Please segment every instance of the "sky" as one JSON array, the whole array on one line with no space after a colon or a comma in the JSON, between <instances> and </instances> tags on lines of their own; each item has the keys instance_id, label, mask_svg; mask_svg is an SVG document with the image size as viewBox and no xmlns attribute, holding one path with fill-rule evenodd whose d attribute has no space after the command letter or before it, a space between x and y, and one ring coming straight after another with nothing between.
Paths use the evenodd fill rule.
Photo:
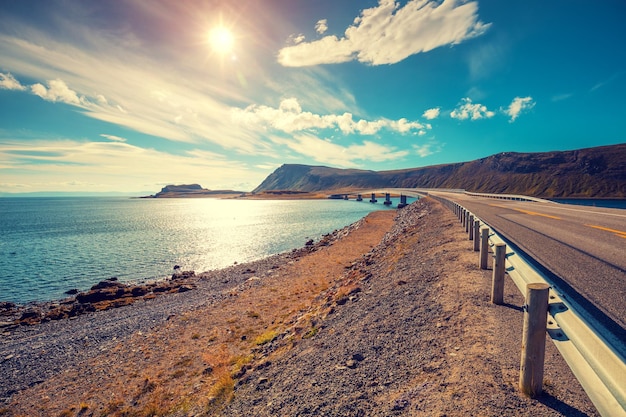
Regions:
<instances>
[{"instance_id":1,"label":"sky","mask_svg":"<svg viewBox=\"0 0 626 417\"><path fill-rule=\"evenodd\" d=\"M200 183L204 188L251 191L281 164L305 164L381 171L468 161L503 152L541 152L626 143L626 3L622 0L404 0L178 0L1 0L0 5L0 193L61 192L154 193L167 184Z\"/></svg>"}]
</instances>

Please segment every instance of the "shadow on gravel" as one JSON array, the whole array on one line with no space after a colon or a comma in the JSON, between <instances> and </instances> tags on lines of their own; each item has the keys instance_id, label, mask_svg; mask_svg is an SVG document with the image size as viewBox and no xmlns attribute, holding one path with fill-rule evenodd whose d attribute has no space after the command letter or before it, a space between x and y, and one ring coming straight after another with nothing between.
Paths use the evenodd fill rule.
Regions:
<instances>
[{"instance_id":1,"label":"shadow on gravel","mask_svg":"<svg viewBox=\"0 0 626 417\"><path fill-rule=\"evenodd\" d=\"M505 303L501 305L504 307L509 308L513 310L520 311L518 312L523 312L523 308L521 306L513 305L515 304Z\"/></svg>"},{"instance_id":2,"label":"shadow on gravel","mask_svg":"<svg viewBox=\"0 0 626 417\"><path fill-rule=\"evenodd\" d=\"M565 416L572 417L589 417L590 415L556 398L548 393L544 392L536 399L546 406L560 413Z\"/></svg>"}]
</instances>

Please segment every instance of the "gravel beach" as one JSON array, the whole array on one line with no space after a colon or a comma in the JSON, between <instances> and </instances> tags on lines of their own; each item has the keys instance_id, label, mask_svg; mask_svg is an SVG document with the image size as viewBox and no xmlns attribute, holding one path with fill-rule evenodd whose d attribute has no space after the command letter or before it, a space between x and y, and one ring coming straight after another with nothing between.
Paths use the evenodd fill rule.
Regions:
<instances>
[{"instance_id":1,"label":"gravel beach","mask_svg":"<svg viewBox=\"0 0 626 417\"><path fill-rule=\"evenodd\" d=\"M505 289L505 306L494 306L488 301L491 272L478 270L476 253L452 214L432 199L423 199L401 210L374 212L362 220L301 249L221 270L199 274L194 290L161 296L123 307L40 324L3 330L0 348L0 416L156 416L305 416L469 416L594 416L599 415L551 342L547 340L544 394L536 399L526 398L518 389L523 299L509 279Z\"/></svg>"}]
</instances>

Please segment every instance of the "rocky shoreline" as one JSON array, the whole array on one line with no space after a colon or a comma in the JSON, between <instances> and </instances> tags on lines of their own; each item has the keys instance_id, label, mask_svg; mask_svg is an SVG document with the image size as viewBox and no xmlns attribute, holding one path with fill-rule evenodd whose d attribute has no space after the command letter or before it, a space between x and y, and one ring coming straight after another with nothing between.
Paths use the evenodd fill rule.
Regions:
<instances>
[{"instance_id":1,"label":"rocky shoreline","mask_svg":"<svg viewBox=\"0 0 626 417\"><path fill-rule=\"evenodd\" d=\"M66 299L41 302L33 302L22 304L0 301L0 330L9 331L19 326L40 324L55 320L61 320L73 318L83 314L112 309L130 305L141 300L145 301L153 299L161 295L186 292L197 288L198 279L206 279L211 273L207 272L196 275L195 271L182 271L177 264L170 278L134 284L120 282L117 277L112 277L95 284L87 291L81 292L76 289L71 289L65 293L69 295ZM321 247L331 245L333 241L358 226L358 222L345 228L325 235L317 242L311 240L307 241L303 247L278 256L298 257L314 251ZM246 267L243 274L252 274L257 271Z\"/></svg>"},{"instance_id":2,"label":"rocky shoreline","mask_svg":"<svg viewBox=\"0 0 626 417\"><path fill-rule=\"evenodd\" d=\"M293 262L332 243L359 228L362 220L326 235L317 242L307 241L303 247L248 263L234 265L228 268L197 274L193 271L184 271L174 274L169 279L147 284L123 284L114 278L100 282L87 291L62 300L22 305L7 303L0 304L0 333L2 337L0 345L0 375L7 376L0 379L0 403L9 404L12 396L25 389L37 385L68 365L68 361L74 363L87 360L116 343L120 343L135 332L146 332L167 322L170 318L189 310L230 297L233 290L241 290L255 284L259 276L269 275L281 265Z\"/></svg>"}]
</instances>

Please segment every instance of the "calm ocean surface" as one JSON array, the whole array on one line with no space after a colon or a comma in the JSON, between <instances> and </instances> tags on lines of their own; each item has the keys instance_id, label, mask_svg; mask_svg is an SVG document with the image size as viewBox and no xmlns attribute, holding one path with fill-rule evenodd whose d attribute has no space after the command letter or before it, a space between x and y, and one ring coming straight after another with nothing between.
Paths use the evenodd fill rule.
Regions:
<instances>
[{"instance_id":1,"label":"calm ocean surface","mask_svg":"<svg viewBox=\"0 0 626 417\"><path fill-rule=\"evenodd\" d=\"M180 265L183 270L205 271L254 260L303 246L308 239L318 240L322 235L352 223L374 210L386 209L381 203L333 200L274 201L199 199L60 198L0 198L0 300L20 303L63 298L68 289L86 290L99 281L115 276L122 281L140 281L172 275L174 265Z\"/></svg>"}]
</instances>

